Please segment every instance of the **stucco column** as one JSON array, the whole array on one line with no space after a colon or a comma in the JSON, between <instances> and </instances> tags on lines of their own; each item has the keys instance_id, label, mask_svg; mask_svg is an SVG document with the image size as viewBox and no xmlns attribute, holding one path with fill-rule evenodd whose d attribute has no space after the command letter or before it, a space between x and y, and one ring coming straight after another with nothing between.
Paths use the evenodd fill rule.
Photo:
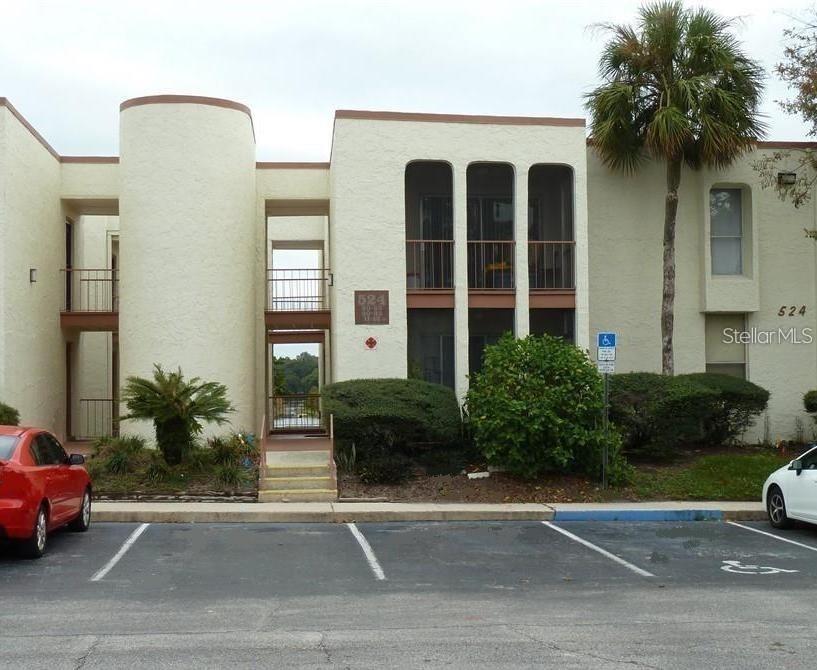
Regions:
<instances>
[{"instance_id":1,"label":"stucco column","mask_svg":"<svg viewBox=\"0 0 817 670\"><path fill-rule=\"evenodd\" d=\"M121 107L120 146L120 248L121 254L119 331L123 380L132 375L151 378L154 364L161 364L167 372L181 368L186 377L223 383L236 410L229 418L234 429L256 430L257 404L258 346L264 342L259 331L263 316L258 309L260 257L255 180L255 145L249 110L240 104L222 100L183 96L157 96L126 101ZM130 422L121 431L153 437L153 426L148 422ZM206 436L227 431L228 427L205 425Z\"/></svg>"},{"instance_id":2,"label":"stucco column","mask_svg":"<svg viewBox=\"0 0 817 670\"><path fill-rule=\"evenodd\" d=\"M516 164L515 169L514 215L514 231L515 249L514 272L516 293L515 300L515 336L519 338L526 337L529 333L529 282L528 259L528 164Z\"/></svg>"},{"instance_id":3,"label":"stucco column","mask_svg":"<svg viewBox=\"0 0 817 670\"><path fill-rule=\"evenodd\" d=\"M468 387L469 353L468 302L467 209L467 164L452 165L453 179L453 192L452 196L453 212L454 266L454 303L455 361L455 392L462 403L465 399Z\"/></svg>"}]
</instances>

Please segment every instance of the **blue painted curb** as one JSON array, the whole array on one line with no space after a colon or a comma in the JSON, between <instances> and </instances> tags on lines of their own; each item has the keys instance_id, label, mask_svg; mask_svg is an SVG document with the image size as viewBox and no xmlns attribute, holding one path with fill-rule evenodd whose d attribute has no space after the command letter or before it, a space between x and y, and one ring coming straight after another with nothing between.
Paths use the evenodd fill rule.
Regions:
<instances>
[{"instance_id":1,"label":"blue painted curb","mask_svg":"<svg viewBox=\"0 0 817 670\"><path fill-rule=\"evenodd\" d=\"M717 509L691 510L575 510L555 511L554 521L668 521L672 522L693 521L721 521L724 517L723 511Z\"/></svg>"}]
</instances>

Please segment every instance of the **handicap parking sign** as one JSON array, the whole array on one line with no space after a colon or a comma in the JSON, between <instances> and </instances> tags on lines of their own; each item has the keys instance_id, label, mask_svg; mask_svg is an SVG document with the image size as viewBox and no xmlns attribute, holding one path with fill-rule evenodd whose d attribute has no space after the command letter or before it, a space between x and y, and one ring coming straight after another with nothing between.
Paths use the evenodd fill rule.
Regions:
<instances>
[{"instance_id":1,"label":"handicap parking sign","mask_svg":"<svg viewBox=\"0 0 817 670\"><path fill-rule=\"evenodd\" d=\"M598 338L598 347L616 347L616 333L610 332L599 332L597 336Z\"/></svg>"}]
</instances>

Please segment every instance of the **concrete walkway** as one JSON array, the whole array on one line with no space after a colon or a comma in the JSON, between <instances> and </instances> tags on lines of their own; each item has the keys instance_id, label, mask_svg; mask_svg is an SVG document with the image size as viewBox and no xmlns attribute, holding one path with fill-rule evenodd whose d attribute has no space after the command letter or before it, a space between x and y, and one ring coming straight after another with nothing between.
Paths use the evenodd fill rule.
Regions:
<instances>
[{"instance_id":1,"label":"concrete walkway","mask_svg":"<svg viewBox=\"0 0 817 670\"><path fill-rule=\"evenodd\" d=\"M226 502L204 503L164 502L95 502L93 508L93 520L97 522L183 523L248 522L337 522L433 521L581 520L594 521L627 521L764 520L766 515L761 502L682 502L510 504L317 502L309 503L232 503Z\"/></svg>"}]
</instances>

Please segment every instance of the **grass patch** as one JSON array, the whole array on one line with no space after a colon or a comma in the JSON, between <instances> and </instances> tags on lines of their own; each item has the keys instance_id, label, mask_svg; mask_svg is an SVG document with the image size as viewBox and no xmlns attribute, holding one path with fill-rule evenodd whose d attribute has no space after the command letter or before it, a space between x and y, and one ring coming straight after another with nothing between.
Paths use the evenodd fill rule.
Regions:
<instances>
[{"instance_id":1,"label":"grass patch","mask_svg":"<svg viewBox=\"0 0 817 670\"><path fill-rule=\"evenodd\" d=\"M776 452L769 451L743 454L720 454L703 456L685 465L651 468L637 468L629 488L638 499L708 500L756 501L760 499L762 486L769 474L789 461L787 457Z\"/></svg>"}]
</instances>

